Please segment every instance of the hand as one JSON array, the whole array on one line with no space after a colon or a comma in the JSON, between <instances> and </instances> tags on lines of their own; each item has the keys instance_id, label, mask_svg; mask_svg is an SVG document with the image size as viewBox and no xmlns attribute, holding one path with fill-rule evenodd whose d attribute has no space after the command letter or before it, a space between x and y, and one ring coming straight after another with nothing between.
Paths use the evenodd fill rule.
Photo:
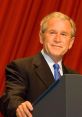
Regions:
<instances>
[{"instance_id":1,"label":"hand","mask_svg":"<svg viewBox=\"0 0 82 117\"><path fill-rule=\"evenodd\" d=\"M16 110L16 116L19 117L32 117L32 115L31 111L33 111L33 107L31 103L28 101L24 101L26 102L21 103Z\"/></svg>"}]
</instances>

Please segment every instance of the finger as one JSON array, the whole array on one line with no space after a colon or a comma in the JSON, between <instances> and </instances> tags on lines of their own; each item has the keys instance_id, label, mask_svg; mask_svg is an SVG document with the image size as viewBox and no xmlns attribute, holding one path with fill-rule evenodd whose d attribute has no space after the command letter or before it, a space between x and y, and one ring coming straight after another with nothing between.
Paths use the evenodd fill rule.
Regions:
<instances>
[{"instance_id":1,"label":"finger","mask_svg":"<svg viewBox=\"0 0 82 117\"><path fill-rule=\"evenodd\" d=\"M19 105L16 111L16 113L17 117L25 117L26 115L22 106L22 105L23 104Z\"/></svg>"},{"instance_id":2,"label":"finger","mask_svg":"<svg viewBox=\"0 0 82 117\"><path fill-rule=\"evenodd\" d=\"M33 107L32 104L28 101L26 101L26 105L29 110L32 111L33 111Z\"/></svg>"},{"instance_id":3,"label":"finger","mask_svg":"<svg viewBox=\"0 0 82 117\"><path fill-rule=\"evenodd\" d=\"M28 117L32 117L31 110L32 112L33 108L30 102L26 101L25 103L22 103L22 106L23 110Z\"/></svg>"},{"instance_id":4,"label":"finger","mask_svg":"<svg viewBox=\"0 0 82 117\"><path fill-rule=\"evenodd\" d=\"M21 113L19 109L17 109L16 112L16 117L22 117Z\"/></svg>"}]
</instances>

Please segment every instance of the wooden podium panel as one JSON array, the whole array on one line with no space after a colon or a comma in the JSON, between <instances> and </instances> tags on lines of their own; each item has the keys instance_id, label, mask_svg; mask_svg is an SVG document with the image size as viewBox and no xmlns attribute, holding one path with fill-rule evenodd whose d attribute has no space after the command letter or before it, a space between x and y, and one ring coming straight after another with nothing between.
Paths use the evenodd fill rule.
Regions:
<instances>
[{"instance_id":1,"label":"wooden podium panel","mask_svg":"<svg viewBox=\"0 0 82 117\"><path fill-rule=\"evenodd\" d=\"M54 83L39 97L34 103L33 117L82 117L82 75L74 74L65 74L65 75L61 77L61 78L58 82Z\"/></svg>"}]
</instances>

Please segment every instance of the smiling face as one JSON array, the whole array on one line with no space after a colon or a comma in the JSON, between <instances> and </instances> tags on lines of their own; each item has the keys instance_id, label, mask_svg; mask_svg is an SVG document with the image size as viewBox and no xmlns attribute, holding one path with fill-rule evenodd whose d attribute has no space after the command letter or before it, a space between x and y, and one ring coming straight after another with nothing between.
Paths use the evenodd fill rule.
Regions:
<instances>
[{"instance_id":1,"label":"smiling face","mask_svg":"<svg viewBox=\"0 0 82 117\"><path fill-rule=\"evenodd\" d=\"M44 33L41 33L40 36L40 41L42 45L43 43L43 48L46 53L50 56L51 56L51 57L55 62L60 60L60 58L61 60L63 56L72 46L74 41L74 37L71 37L71 26L68 20L62 20L58 18L53 18L49 20L47 24L47 28Z\"/></svg>"}]
</instances>

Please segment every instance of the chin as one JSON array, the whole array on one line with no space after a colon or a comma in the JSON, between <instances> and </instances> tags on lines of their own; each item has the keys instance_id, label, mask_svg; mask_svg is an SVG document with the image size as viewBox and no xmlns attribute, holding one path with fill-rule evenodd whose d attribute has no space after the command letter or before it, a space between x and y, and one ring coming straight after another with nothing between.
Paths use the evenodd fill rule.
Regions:
<instances>
[{"instance_id":1,"label":"chin","mask_svg":"<svg viewBox=\"0 0 82 117\"><path fill-rule=\"evenodd\" d=\"M62 55L59 53L52 53L51 55L54 57L60 57Z\"/></svg>"}]
</instances>

